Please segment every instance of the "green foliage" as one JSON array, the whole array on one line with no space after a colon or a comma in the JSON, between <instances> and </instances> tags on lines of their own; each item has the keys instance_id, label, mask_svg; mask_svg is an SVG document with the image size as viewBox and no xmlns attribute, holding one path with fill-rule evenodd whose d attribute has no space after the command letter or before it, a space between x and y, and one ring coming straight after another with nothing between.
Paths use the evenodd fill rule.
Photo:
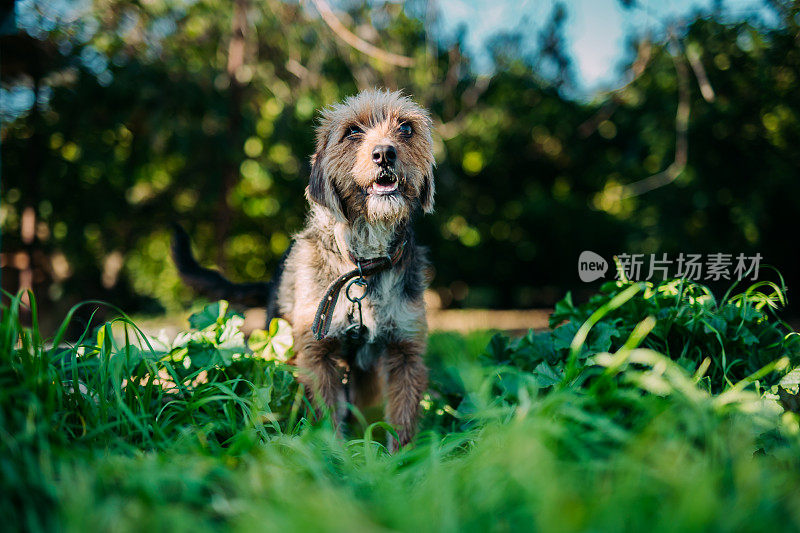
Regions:
<instances>
[{"instance_id":1,"label":"green foliage","mask_svg":"<svg viewBox=\"0 0 800 533\"><path fill-rule=\"evenodd\" d=\"M498 333L492 337L485 349L471 352L477 355L470 360L444 355L437 341L427 360L433 369L427 423L455 430L471 428L474 422L469 415L479 409L474 390L488 385L497 397L519 401L516 390L523 383L528 383L544 392L573 386L588 387L594 392L609 387L614 392L620 383L608 383L609 353L624 354L638 348L660 354L693 378L697 386L717 394L739 383L753 383L757 390L777 394L777 385L793 367L800 365L800 337L769 312L784 302L784 294L776 285L757 283L739 294L726 296L719 303L707 287L681 279L652 284L609 281L584 305L574 306L570 293L557 304L550 320L553 329L542 332L529 331L526 335L513 339ZM486 369L496 369L497 379L489 385L483 380ZM630 418L624 409L618 413L621 422ZM612 367L622 365L625 359L618 359ZM476 362L485 369L477 371ZM648 355L645 360L655 363Z\"/></svg>"},{"instance_id":2,"label":"green foliage","mask_svg":"<svg viewBox=\"0 0 800 533\"><path fill-rule=\"evenodd\" d=\"M125 455L141 451L189 447L201 453L231 453L282 431L296 396L297 386L289 371L278 361L266 359L246 349L236 316L227 315L225 303L212 304L189 320L201 329L181 334L170 344L146 337L126 318L117 319L98 328L94 336L87 331L73 347L62 344L63 335L76 308L72 309L48 350L35 327L30 331L19 326L19 296L2 308L2 345L0 349L0 425L3 434L2 493L11 496L0 504L5 515L30 526L56 517L38 511L55 505L53 486L43 484L47 476L61 476L49 462L54 449L79 456L107 449Z\"/></svg>"},{"instance_id":3,"label":"green foliage","mask_svg":"<svg viewBox=\"0 0 800 533\"><path fill-rule=\"evenodd\" d=\"M798 361L791 335L776 345L773 336L786 330L766 312L767 302L783 294L749 290L718 302L701 286L674 281L656 285L608 284L588 303L578 307L565 297L554 316L557 329L516 339L486 334L432 334L427 357L431 370L431 390L423 402L423 428L415 445L391 456L373 436L383 423L348 429L349 439L335 433L327 420L311 424L291 369L280 362L290 355L288 324L278 321L246 342L239 330L242 320L221 301L189 317L191 329L172 340L147 338L125 317L107 323L70 346L61 341L74 309L51 341L19 324L20 297L3 306L0 322L0 511L11 529L329 530L461 530L532 529L548 531L583 530L792 530L799 527L800 416L780 409L774 384ZM702 364L723 355L745 359L741 365ZM770 357L775 358L742 380L741 371ZM797 388L797 371L781 379L783 386ZM711 323L720 337L702 328Z\"/></svg>"},{"instance_id":4,"label":"green foliage","mask_svg":"<svg viewBox=\"0 0 800 533\"><path fill-rule=\"evenodd\" d=\"M168 258L168 222L179 219L188 225L204 265L223 259L225 273L236 280L265 280L302 223L306 207L303 194L313 142L314 111L368 85L402 88L432 110L437 132L437 213L419 220L420 241L429 245L436 272L434 284L447 304L505 307L553 304L543 286L574 287L574 260L582 249L601 253L760 252L768 263L780 266L793 286L800 277L793 246L786 246L785 231L795 225L800 104L795 87L800 58L796 45L798 6L771 1L780 23L766 28L754 22L730 22L723 11L697 18L675 30L678 48L654 41L644 73L613 97L613 113L594 128L582 127L610 110L601 102L578 102L557 89L565 68L556 15L546 37L550 58L521 49L520 39L498 39L494 44L495 71L490 78L479 76L457 42L432 37L422 23L428 8L417 3L347 4L343 19L349 28L368 28L375 45L416 58L412 69L390 68L342 44L307 3L251 4L245 60L237 93L226 72L230 26L235 2L197 1L181 6L118 0L94 3L86 16L69 24L53 19L49 33L39 29L40 44L65 51L27 62L39 69L42 92L52 92L48 104L3 125L4 250L11 255L26 250L19 236L24 207L35 208L40 225L33 260L40 275L39 297L63 303L101 296L131 309L177 309L190 298ZM618 198L617 187L664 170L674 158L677 79L672 53L684 62L686 49L694 52L703 65L716 99L707 103L691 78L687 167L673 184L639 197ZM217 234L221 212L230 215L229 239ZM550 77L539 66L554 63L564 66ZM87 57L107 58L102 72ZM3 77L5 88L28 80Z\"/></svg>"},{"instance_id":5,"label":"green foliage","mask_svg":"<svg viewBox=\"0 0 800 533\"><path fill-rule=\"evenodd\" d=\"M623 347L639 324L651 317L654 321L642 342L642 346L666 355L690 373L703 376L703 383L716 392L755 373L764 366L782 357L788 357L792 366L800 365L800 339L796 334L787 335L787 326L770 313L776 307L785 303L782 291L776 286L768 284L755 285L744 292L718 301L707 287L680 278L653 284L635 284L617 281L603 284L598 292L583 305L574 306L570 293L556 305L550 320L553 332L531 333L513 342L501 336L494 338L486 356L495 364L509 364L534 373L544 372L546 382L553 373L562 373L569 356L573 339L581 326L598 309L606 305L631 286L642 292L606 314L593 325L578 356L583 364L598 353L615 352ZM763 381L766 386L774 385L781 378L780 374L771 374ZM765 286L770 294L759 291Z\"/></svg>"}]
</instances>

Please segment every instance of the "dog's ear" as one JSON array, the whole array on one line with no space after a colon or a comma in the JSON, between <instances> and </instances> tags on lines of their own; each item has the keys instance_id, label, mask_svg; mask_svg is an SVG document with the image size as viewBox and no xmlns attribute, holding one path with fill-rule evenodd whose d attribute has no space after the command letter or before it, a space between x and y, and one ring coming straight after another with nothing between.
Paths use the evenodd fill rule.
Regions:
<instances>
[{"instance_id":1,"label":"dog's ear","mask_svg":"<svg viewBox=\"0 0 800 533\"><path fill-rule=\"evenodd\" d=\"M320 148L312 157L311 160L312 166L308 185L306 189L306 195L309 200L329 209L336 219L342 222L347 222L342 207L342 201L332 182L330 177L325 175L323 159L324 159L324 148Z\"/></svg>"},{"instance_id":2,"label":"dog's ear","mask_svg":"<svg viewBox=\"0 0 800 533\"><path fill-rule=\"evenodd\" d=\"M421 208L422 208L424 213L432 213L434 208L434 194L435 190L433 172L433 165L431 165L423 177L423 183L420 189L419 196Z\"/></svg>"}]
</instances>

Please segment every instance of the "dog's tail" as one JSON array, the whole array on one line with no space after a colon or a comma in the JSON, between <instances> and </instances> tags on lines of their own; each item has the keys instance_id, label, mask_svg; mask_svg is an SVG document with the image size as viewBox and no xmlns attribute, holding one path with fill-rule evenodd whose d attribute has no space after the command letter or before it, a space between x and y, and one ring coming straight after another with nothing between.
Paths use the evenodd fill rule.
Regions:
<instances>
[{"instance_id":1,"label":"dog's tail","mask_svg":"<svg viewBox=\"0 0 800 533\"><path fill-rule=\"evenodd\" d=\"M193 256L189 237L185 230L177 223L172 224L173 234L171 250L173 259L183 281L198 292L213 300L223 299L235 304L239 304L248 307L270 307L273 296L273 283L268 282L234 283L227 279L218 271L202 267Z\"/></svg>"}]
</instances>

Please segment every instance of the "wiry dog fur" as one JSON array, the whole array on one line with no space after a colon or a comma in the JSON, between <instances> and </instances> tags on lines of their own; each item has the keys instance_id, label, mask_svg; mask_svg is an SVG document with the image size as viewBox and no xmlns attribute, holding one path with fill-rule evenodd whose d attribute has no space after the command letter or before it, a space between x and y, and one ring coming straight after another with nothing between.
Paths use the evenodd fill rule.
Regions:
<instances>
[{"instance_id":1,"label":"wiry dog fur","mask_svg":"<svg viewBox=\"0 0 800 533\"><path fill-rule=\"evenodd\" d=\"M421 358L426 346L427 329L423 297L427 264L423 251L416 246L410 224L414 211L432 212L434 200L433 157L430 117L425 110L400 93L371 89L324 110L316 134L316 147L306 194L311 206L306 228L295 236L282 270L271 284L254 286L265 299L275 294L275 302L264 302L293 325L296 364L300 369L300 379L311 392L315 401L330 408L338 424L346 413L346 401L361 408L371 404L383 394L386 401L386 419L398 430L399 442L389 439L392 450L409 442L415 434L420 400L427 385L427 370ZM317 341L311 329L321 297L337 277L356 268L349 255L365 259L388 256L405 241L401 256L390 269L371 275L363 305L363 322L367 329L365 342L354 344L345 337L345 329L353 323L353 305L340 293L327 337ZM176 262L188 283L216 296L225 291L235 293L218 273L199 267L190 256L188 242L179 235L173 247Z\"/></svg>"}]
</instances>

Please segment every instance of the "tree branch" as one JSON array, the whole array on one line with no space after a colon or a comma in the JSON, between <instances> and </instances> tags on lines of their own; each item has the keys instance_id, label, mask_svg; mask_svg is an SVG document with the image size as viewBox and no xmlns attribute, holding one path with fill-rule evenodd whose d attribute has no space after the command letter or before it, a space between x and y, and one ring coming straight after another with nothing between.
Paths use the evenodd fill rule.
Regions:
<instances>
[{"instance_id":1,"label":"tree branch","mask_svg":"<svg viewBox=\"0 0 800 533\"><path fill-rule=\"evenodd\" d=\"M585 138L594 133L601 122L609 119L619 106L622 100L619 95L641 77L650 61L652 53L652 45L648 39L643 39L639 44L637 51L637 56L630 70L631 78L626 84L611 92L611 96L607 102L591 117L585 121L578 127L578 131L581 137Z\"/></svg>"},{"instance_id":2,"label":"tree branch","mask_svg":"<svg viewBox=\"0 0 800 533\"><path fill-rule=\"evenodd\" d=\"M465 91L462 96L462 108L456 117L446 122L438 123L435 128L444 140L450 140L461 134L465 127L468 115L474 112L474 107L481 95L487 90L492 79L490 76L478 76L473 86Z\"/></svg>"},{"instance_id":3,"label":"tree branch","mask_svg":"<svg viewBox=\"0 0 800 533\"><path fill-rule=\"evenodd\" d=\"M381 61L401 67L410 68L415 64L412 58L388 52L369 43L360 38L348 30L335 15L328 4L325 0L312 0L324 21L338 37L354 48L367 55Z\"/></svg>"},{"instance_id":4,"label":"tree branch","mask_svg":"<svg viewBox=\"0 0 800 533\"><path fill-rule=\"evenodd\" d=\"M715 97L715 93L711 85L696 48L691 44L686 47L686 55L690 65L693 70L699 86L702 95L705 100L710 103L714 101Z\"/></svg>"},{"instance_id":5,"label":"tree branch","mask_svg":"<svg viewBox=\"0 0 800 533\"><path fill-rule=\"evenodd\" d=\"M676 70L678 85L678 103L675 121L676 137L675 154L673 162L663 171L632 183L611 188L609 193L622 199L637 196L664 186L674 181L685 169L688 157L688 127L690 115L689 73L685 63L681 60L679 46L673 35L671 41L676 49L671 55Z\"/></svg>"}]
</instances>

